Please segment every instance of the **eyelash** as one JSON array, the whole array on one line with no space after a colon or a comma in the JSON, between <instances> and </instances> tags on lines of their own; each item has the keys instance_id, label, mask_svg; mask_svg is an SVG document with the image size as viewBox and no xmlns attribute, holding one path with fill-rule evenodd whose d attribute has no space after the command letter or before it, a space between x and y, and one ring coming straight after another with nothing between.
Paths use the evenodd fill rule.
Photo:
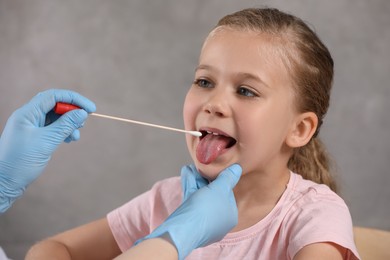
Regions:
<instances>
[{"instance_id":1,"label":"eyelash","mask_svg":"<svg viewBox=\"0 0 390 260\"><path fill-rule=\"evenodd\" d=\"M259 97L259 95L255 92L245 87L240 86L239 88L238 86L236 93L242 96L250 98L253 97ZM209 81L205 79L197 79L192 83L195 85L196 85L201 88L212 88L213 86L213 84ZM205 86L206 85L208 86Z\"/></svg>"},{"instance_id":2,"label":"eyelash","mask_svg":"<svg viewBox=\"0 0 390 260\"><path fill-rule=\"evenodd\" d=\"M213 84L209 81L205 79L197 79L192 83L202 88L209 88L213 87L209 85L211 85ZM208 84L209 86L208 87L202 86L202 83Z\"/></svg>"},{"instance_id":3,"label":"eyelash","mask_svg":"<svg viewBox=\"0 0 390 260\"><path fill-rule=\"evenodd\" d=\"M259 97L259 95L253 91L247 88L243 87L239 87L237 90L237 93L246 97ZM245 95L241 92L246 91L244 92L248 94L245 94Z\"/></svg>"}]
</instances>

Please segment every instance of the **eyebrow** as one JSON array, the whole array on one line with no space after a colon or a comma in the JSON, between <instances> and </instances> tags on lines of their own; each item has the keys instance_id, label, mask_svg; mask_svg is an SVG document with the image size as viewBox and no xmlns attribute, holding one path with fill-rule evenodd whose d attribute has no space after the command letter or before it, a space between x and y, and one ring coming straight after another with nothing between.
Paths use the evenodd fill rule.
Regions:
<instances>
[{"instance_id":1,"label":"eyebrow","mask_svg":"<svg viewBox=\"0 0 390 260\"><path fill-rule=\"evenodd\" d=\"M247 79L254 80L261 83L263 85L268 88L269 86L258 76L254 74L248 73L237 73L237 75L243 78Z\"/></svg>"},{"instance_id":2,"label":"eyebrow","mask_svg":"<svg viewBox=\"0 0 390 260\"><path fill-rule=\"evenodd\" d=\"M256 81L259 82L266 87L269 88L269 86L258 76L254 74L243 72L239 72L234 74L236 75L234 76L238 76L238 77ZM217 70L212 67L213 66L205 65L200 65L195 68L195 72L199 70L207 70L214 71Z\"/></svg>"},{"instance_id":3,"label":"eyebrow","mask_svg":"<svg viewBox=\"0 0 390 260\"><path fill-rule=\"evenodd\" d=\"M195 72L199 70L214 70L213 67L212 67L208 65L200 65L195 68Z\"/></svg>"}]
</instances>

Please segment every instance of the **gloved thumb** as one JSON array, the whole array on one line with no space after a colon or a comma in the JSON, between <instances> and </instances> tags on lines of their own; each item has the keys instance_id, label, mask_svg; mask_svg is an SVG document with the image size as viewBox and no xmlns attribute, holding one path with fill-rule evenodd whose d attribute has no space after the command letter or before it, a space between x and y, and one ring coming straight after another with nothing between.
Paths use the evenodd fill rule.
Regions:
<instances>
[{"instance_id":1,"label":"gloved thumb","mask_svg":"<svg viewBox=\"0 0 390 260\"><path fill-rule=\"evenodd\" d=\"M193 165L187 165L182 167L181 172L181 182L183 193L183 202L195 192L208 184L208 181L200 175L195 166L195 165L191 164Z\"/></svg>"},{"instance_id":2,"label":"gloved thumb","mask_svg":"<svg viewBox=\"0 0 390 260\"><path fill-rule=\"evenodd\" d=\"M58 134L59 134L64 141L67 138L72 135L75 130L81 128L84 124L84 123L88 116L88 114L85 110L81 109L76 109L78 110L74 110L70 111L63 115L59 118L55 122L48 126L47 127L53 130Z\"/></svg>"},{"instance_id":3,"label":"gloved thumb","mask_svg":"<svg viewBox=\"0 0 390 260\"><path fill-rule=\"evenodd\" d=\"M211 183L209 185L210 188L215 189L219 189L225 191L230 191L235 187L238 182L240 178L242 173L242 169L240 165L238 164L233 164L221 172L217 178Z\"/></svg>"}]
</instances>

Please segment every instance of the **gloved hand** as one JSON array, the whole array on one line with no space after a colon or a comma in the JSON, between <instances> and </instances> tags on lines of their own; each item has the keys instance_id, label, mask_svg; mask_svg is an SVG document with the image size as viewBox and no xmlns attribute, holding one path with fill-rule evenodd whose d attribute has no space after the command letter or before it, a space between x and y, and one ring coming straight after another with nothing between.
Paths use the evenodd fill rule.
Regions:
<instances>
[{"instance_id":1,"label":"gloved hand","mask_svg":"<svg viewBox=\"0 0 390 260\"><path fill-rule=\"evenodd\" d=\"M8 120L0 139L0 213L5 212L12 204L14 200L21 196L28 185L39 176L44 169L50 159L52 154L62 142L71 142L80 138L80 134L78 128L82 127L89 113L96 110L95 104L91 101L77 93L67 90L50 90L39 93L31 101L14 112ZM84 109L79 109L71 111L61 116L57 115L52 111L57 102L63 102L77 105Z\"/></svg>"},{"instance_id":2,"label":"gloved hand","mask_svg":"<svg viewBox=\"0 0 390 260\"><path fill-rule=\"evenodd\" d=\"M234 195L232 190L237 183L241 175L242 171L241 167L237 164L233 164L222 172L214 181L210 183L199 174L193 165L183 167L181 174L182 186L184 194L183 203L158 227L149 235L142 239L137 241L136 244L146 239L167 236L173 243L178 251L179 259L183 259L193 250L199 247L203 247L220 240L238 223L238 212Z\"/></svg>"}]
</instances>

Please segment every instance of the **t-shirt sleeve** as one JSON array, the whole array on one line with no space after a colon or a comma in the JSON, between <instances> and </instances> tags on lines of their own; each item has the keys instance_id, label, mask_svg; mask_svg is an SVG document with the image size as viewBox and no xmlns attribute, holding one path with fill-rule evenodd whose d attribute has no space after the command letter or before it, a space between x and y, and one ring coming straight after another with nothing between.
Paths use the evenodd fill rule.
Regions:
<instances>
[{"instance_id":1,"label":"t-shirt sleeve","mask_svg":"<svg viewBox=\"0 0 390 260\"><path fill-rule=\"evenodd\" d=\"M294 206L296 209L292 211L295 214L289 218L292 223L289 223L290 228L290 239L288 249L288 254L292 259L303 247L313 243L328 242L336 244L346 249L346 254L343 259L360 259L354 242L352 221L348 207L342 199L330 190L318 188L320 189L312 189L299 200Z\"/></svg>"},{"instance_id":2,"label":"t-shirt sleeve","mask_svg":"<svg viewBox=\"0 0 390 260\"><path fill-rule=\"evenodd\" d=\"M127 250L139 239L149 234L167 218L179 205L181 201L181 196L180 177L174 177L156 183L150 190L142 194L120 207L107 214L107 218L110 228L117 243L122 252Z\"/></svg>"}]
</instances>

